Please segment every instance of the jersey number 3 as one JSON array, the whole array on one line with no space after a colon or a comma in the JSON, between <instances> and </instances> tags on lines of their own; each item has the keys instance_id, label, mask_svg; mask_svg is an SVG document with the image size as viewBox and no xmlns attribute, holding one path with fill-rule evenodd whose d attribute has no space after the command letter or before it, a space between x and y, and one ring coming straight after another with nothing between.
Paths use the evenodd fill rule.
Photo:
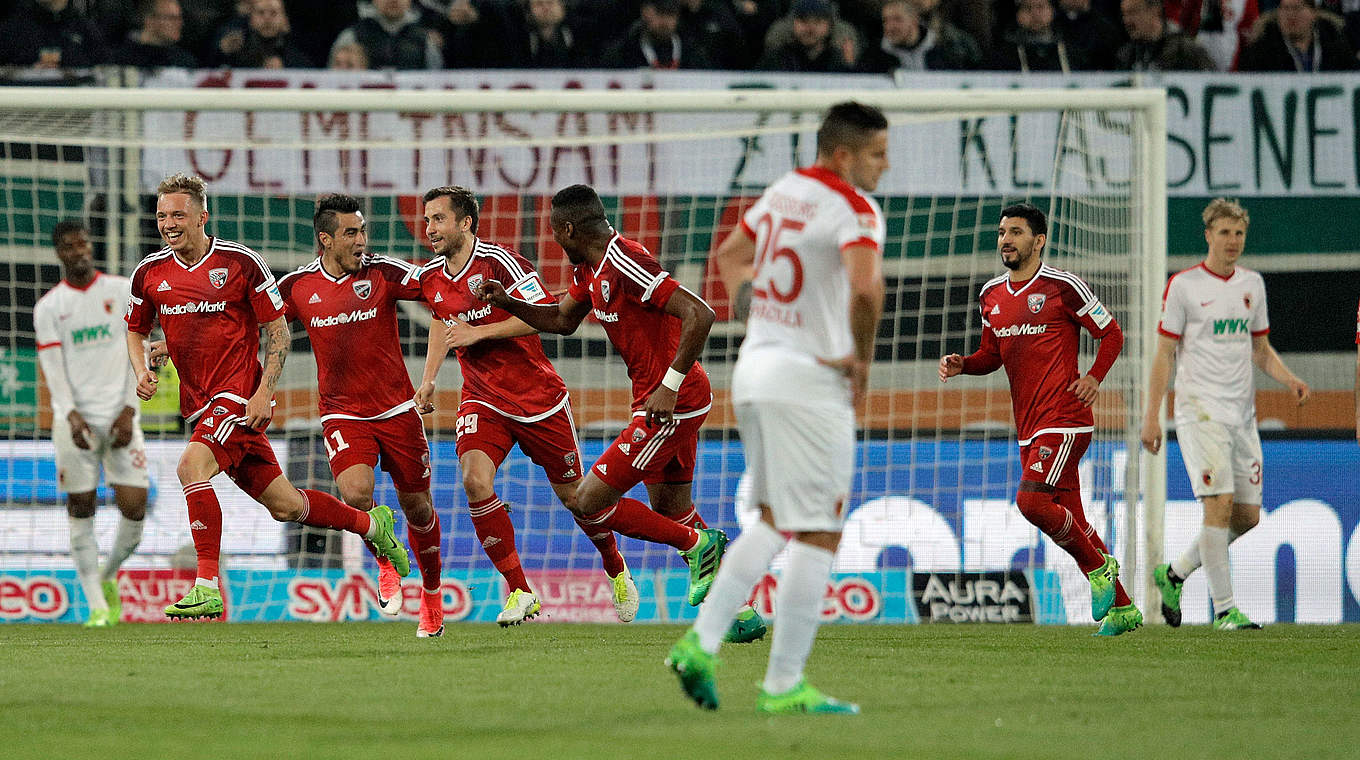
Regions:
<instances>
[{"instance_id":1,"label":"jersey number 3","mask_svg":"<svg viewBox=\"0 0 1360 760\"><path fill-rule=\"evenodd\" d=\"M758 240L763 238L766 243L757 250L754 261L753 295L762 298L770 298L779 303L787 304L797 299L803 287L804 272L801 260L792 248L778 246L778 237L786 230L798 232L804 229L805 223L797 220L781 218L776 222L772 215L767 213L757 221L756 230ZM792 275L792 282L787 290L782 290L774 283L774 276L765 267L781 260L787 261Z\"/></svg>"}]
</instances>

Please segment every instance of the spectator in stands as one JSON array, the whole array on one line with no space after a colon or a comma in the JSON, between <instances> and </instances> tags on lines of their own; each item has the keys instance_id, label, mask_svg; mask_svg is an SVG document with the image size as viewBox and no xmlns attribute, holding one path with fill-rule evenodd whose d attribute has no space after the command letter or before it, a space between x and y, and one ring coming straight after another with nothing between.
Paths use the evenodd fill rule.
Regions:
<instances>
[{"instance_id":1,"label":"spectator in stands","mask_svg":"<svg viewBox=\"0 0 1360 760\"><path fill-rule=\"evenodd\" d=\"M105 62L102 39L95 25L85 18L66 0L21 0L0 24L0 65L9 64L45 69L82 68Z\"/></svg>"},{"instance_id":2,"label":"spectator in stands","mask_svg":"<svg viewBox=\"0 0 1360 760\"><path fill-rule=\"evenodd\" d=\"M314 64L290 39L291 26L283 4L282 0L252 0L246 28L242 34L240 43L235 52L223 55L221 61L224 65L240 68L310 68Z\"/></svg>"},{"instance_id":3,"label":"spectator in stands","mask_svg":"<svg viewBox=\"0 0 1360 760\"><path fill-rule=\"evenodd\" d=\"M1185 0L1181 5L1178 20L1181 30L1196 40L1209 54L1220 71L1235 70L1240 51L1248 42L1259 15L1257 0Z\"/></svg>"},{"instance_id":4,"label":"spectator in stands","mask_svg":"<svg viewBox=\"0 0 1360 760\"><path fill-rule=\"evenodd\" d=\"M764 54L756 67L763 70L778 71L840 73L855 71L858 46L857 32L849 24L837 23L830 0L794 0L789 16L775 23L767 34ZM787 38L783 37L785 27L790 32Z\"/></svg>"},{"instance_id":5,"label":"spectator in stands","mask_svg":"<svg viewBox=\"0 0 1360 760\"><path fill-rule=\"evenodd\" d=\"M1322 0L1319 4L1319 10L1334 14L1342 20L1342 27L1343 33L1352 49L1360 53L1360 0Z\"/></svg>"},{"instance_id":6,"label":"spectator in stands","mask_svg":"<svg viewBox=\"0 0 1360 760\"><path fill-rule=\"evenodd\" d=\"M412 0L375 0L359 6L359 20L339 34L331 49L355 43L363 47L371 69L437 69L442 67L443 57L435 37L422 21L422 13L412 6Z\"/></svg>"},{"instance_id":7,"label":"spectator in stands","mask_svg":"<svg viewBox=\"0 0 1360 760\"><path fill-rule=\"evenodd\" d=\"M732 6L741 30L743 41L742 68L750 68L756 65L763 53L768 33L775 22L779 20L782 6L780 0L732 0Z\"/></svg>"},{"instance_id":8,"label":"spectator in stands","mask_svg":"<svg viewBox=\"0 0 1360 760\"><path fill-rule=\"evenodd\" d=\"M112 53L112 62L121 65L149 68L171 67L196 68L199 63L194 56L179 46L183 24L183 17L179 0L143 0L140 7L141 29L131 33Z\"/></svg>"},{"instance_id":9,"label":"spectator in stands","mask_svg":"<svg viewBox=\"0 0 1360 760\"><path fill-rule=\"evenodd\" d=\"M728 0L681 0L679 32L680 36L702 50L713 68L731 70L748 68L751 62L742 33L740 24Z\"/></svg>"},{"instance_id":10,"label":"spectator in stands","mask_svg":"<svg viewBox=\"0 0 1360 760\"><path fill-rule=\"evenodd\" d=\"M624 38L613 45L604 55L603 66L610 68L697 69L710 68L711 64L704 51L689 40L683 40L679 34L680 0L643 0L639 20L633 24Z\"/></svg>"},{"instance_id":11,"label":"spectator in stands","mask_svg":"<svg viewBox=\"0 0 1360 760\"><path fill-rule=\"evenodd\" d=\"M1243 71L1275 71L1298 72L1339 71L1352 70L1357 67L1356 54L1342 32L1340 19L1330 14L1321 15L1310 0L1280 0L1278 9L1262 17L1259 35L1242 50L1238 68Z\"/></svg>"},{"instance_id":12,"label":"spectator in stands","mask_svg":"<svg viewBox=\"0 0 1360 760\"><path fill-rule=\"evenodd\" d=\"M479 0L475 3L470 0L419 0L416 8L422 13L422 22L435 38L437 47L442 51L444 68L472 68L506 66L505 60L515 57L520 51L520 47L511 41L522 25L517 23L524 9L521 1Z\"/></svg>"},{"instance_id":13,"label":"spectator in stands","mask_svg":"<svg viewBox=\"0 0 1360 760\"><path fill-rule=\"evenodd\" d=\"M285 0L285 6L288 16L294 22L289 38L312 62L328 62L335 41L340 34L359 20L358 5L354 0L339 2L332 0Z\"/></svg>"},{"instance_id":14,"label":"spectator in stands","mask_svg":"<svg viewBox=\"0 0 1360 760\"><path fill-rule=\"evenodd\" d=\"M1087 62L1080 50L1069 45L1054 24L1055 12L1051 0L1020 0L1015 11L1013 24L1002 34L1002 40L994 48L990 67L997 70L1026 72L1037 71L1060 71L1065 73L1087 69Z\"/></svg>"},{"instance_id":15,"label":"spectator in stands","mask_svg":"<svg viewBox=\"0 0 1360 760\"><path fill-rule=\"evenodd\" d=\"M217 26L213 33L213 51L209 59L214 61L221 62L227 58L240 52L244 45L246 33L249 27L249 15L253 0L239 0L235 3L234 12Z\"/></svg>"},{"instance_id":16,"label":"spectator in stands","mask_svg":"<svg viewBox=\"0 0 1360 760\"><path fill-rule=\"evenodd\" d=\"M1212 59L1202 46L1183 33L1169 29L1163 15L1162 0L1121 0L1121 12L1125 29L1131 39L1118 51L1117 64L1120 70L1139 71L1215 71L1216 67Z\"/></svg>"},{"instance_id":17,"label":"spectator in stands","mask_svg":"<svg viewBox=\"0 0 1360 760\"><path fill-rule=\"evenodd\" d=\"M1116 69L1116 53L1126 40L1124 33L1116 21L1100 11L1093 9L1091 0L1057 0L1057 12L1054 22L1054 27L1071 48L1077 51L1085 61L1087 69L1107 71Z\"/></svg>"},{"instance_id":18,"label":"spectator in stands","mask_svg":"<svg viewBox=\"0 0 1360 760\"><path fill-rule=\"evenodd\" d=\"M594 63L586 59L580 35L568 15L569 9L563 0L518 0L508 3L490 3L483 11L470 4L470 23L456 25L451 16L445 33L451 36L445 48L446 67L535 68L554 69L590 67Z\"/></svg>"},{"instance_id":19,"label":"spectator in stands","mask_svg":"<svg viewBox=\"0 0 1360 760\"><path fill-rule=\"evenodd\" d=\"M327 67L334 70L363 71L369 69L369 61L365 49L355 41L344 45L337 45L332 48Z\"/></svg>"},{"instance_id":20,"label":"spectator in stands","mask_svg":"<svg viewBox=\"0 0 1360 760\"><path fill-rule=\"evenodd\" d=\"M994 35L994 27L996 23L996 12L992 0L949 0L945 3L940 0L915 0L923 18L932 26L938 21L946 21L967 34L977 43L980 51L990 50Z\"/></svg>"},{"instance_id":21,"label":"spectator in stands","mask_svg":"<svg viewBox=\"0 0 1360 760\"><path fill-rule=\"evenodd\" d=\"M883 0L882 12L883 37L879 49L867 51L861 62L861 70L870 73L893 73L899 70L910 71L935 70L962 70L979 68L982 59L981 52L971 37L946 21L937 18L933 26L928 24L912 0Z\"/></svg>"}]
</instances>

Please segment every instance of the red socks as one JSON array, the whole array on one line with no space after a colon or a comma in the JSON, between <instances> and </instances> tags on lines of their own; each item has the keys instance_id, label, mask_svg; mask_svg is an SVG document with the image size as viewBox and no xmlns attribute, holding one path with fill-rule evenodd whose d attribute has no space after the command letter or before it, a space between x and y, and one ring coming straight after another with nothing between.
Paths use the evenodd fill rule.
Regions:
<instances>
[{"instance_id":1,"label":"red socks","mask_svg":"<svg viewBox=\"0 0 1360 760\"><path fill-rule=\"evenodd\" d=\"M1027 520L1036 526L1074 558L1082 572L1087 573L1101 566L1105 559L1077 524L1072 512L1054 501L1053 494L1022 490L1017 493L1017 505Z\"/></svg>"},{"instance_id":2,"label":"red socks","mask_svg":"<svg viewBox=\"0 0 1360 760\"><path fill-rule=\"evenodd\" d=\"M574 517L577 525L594 545L601 556L603 567L607 575L612 577L616 576L625 569L624 561L618 550L614 533L597 525L593 526L583 522L582 518Z\"/></svg>"},{"instance_id":3,"label":"red socks","mask_svg":"<svg viewBox=\"0 0 1360 760\"><path fill-rule=\"evenodd\" d=\"M656 513L641 502L624 496L617 504L581 518L582 523L593 528L600 527L628 536L671 546L682 552L693 548L698 540L697 532L693 529Z\"/></svg>"},{"instance_id":4,"label":"red socks","mask_svg":"<svg viewBox=\"0 0 1360 760\"><path fill-rule=\"evenodd\" d=\"M367 513L349 506L330 494L320 491L308 489L298 489L304 499L304 513L297 522L310 526L327 528L355 533L362 537L368 532L371 526L371 520Z\"/></svg>"},{"instance_id":5,"label":"red socks","mask_svg":"<svg viewBox=\"0 0 1360 760\"><path fill-rule=\"evenodd\" d=\"M441 542L442 536L439 519L437 513L433 513L429 524L418 529L408 518L407 522L409 543L422 576L423 588L427 591L438 591L441 587Z\"/></svg>"},{"instance_id":6,"label":"red socks","mask_svg":"<svg viewBox=\"0 0 1360 760\"><path fill-rule=\"evenodd\" d=\"M494 495L487 499L469 503L469 510L475 531L485 553L504 577L510 591L519 590L530 591L516 550L513 524L500 499Z\"/></svg>"},{"instance_id":7,"label":"red socks","mask_svg":"<svg viewBox=\"0 0 1360 760\"><path fill-rule=\"evenodd\" d=\"M682 516L674 519L681 524L697 530L709 527L692 503L689 512Z\"/></svg>"},{"instance_id":8,"label":"red socks","mask_svg":"<svg viewBox=\"0 0 1360 760\"><path fill-rule=\"evenodd\" d=\"M1107 546L1085 519L1083 506L1081 502L1080 492L1076 490L1062 490L1054 493L1055 500L1064 507L1072 514L1077 527L1098 551L1109 554ZM1114 606L1125 606L1133 602L1120 581L1116 578L1116 593Z\"/></svg>"},{"instance_id":9,"label":"red socks","mask_svg":"<svg viewBox=\"0 0 1360 760\"><path fill-rule=\"evenodd\" d=\"M190 522L191 533L197 557L197 577L207 580L216 579L219 573L219 560L222 526L222 515L220 505L211 485L208 481L200 481L183 486Z\"/></svg>"}]
</instances>

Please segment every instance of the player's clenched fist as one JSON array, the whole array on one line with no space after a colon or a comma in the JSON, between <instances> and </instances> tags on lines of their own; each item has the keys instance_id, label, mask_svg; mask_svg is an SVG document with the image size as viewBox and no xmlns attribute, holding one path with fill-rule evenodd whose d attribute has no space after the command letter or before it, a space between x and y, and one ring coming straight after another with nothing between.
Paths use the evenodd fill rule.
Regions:
<instances>
[{"instance_id":1,"label":"player's clenched fist","mask_svg":"<svg viewBox=\"0 0 1360 760\"><path fill-rule=\"evenodd\" d=\"M941 358L939 365L939 377L941 382L946 382L948 378L961 374L963 369L963 359L961 355L957 354L950 354Z\"/></svg>"},{"instance_id":2,"label":"player's clenched fist","mask_svg":"<svg viewBox=\"0 0 1360 760\"><path fill-rule=\"evenodd\" d=\"M503 285L498 280L486 280L477 287L477 297L484 302L490 303L494 305L502 305L509 299Z\"/></svg>"},{"instance_id":3,"label":"player's clenched fist","mask_svg":"<svg viewBox=\"0 0 1360 760\"><path fill-rule=\"evenodd\" d=\"M138 372L136 393L141 400L149 400L155 395L158 385L159 379L158 375L154 371L147 369L143 369Z\"/></svg>"}]
</instances>

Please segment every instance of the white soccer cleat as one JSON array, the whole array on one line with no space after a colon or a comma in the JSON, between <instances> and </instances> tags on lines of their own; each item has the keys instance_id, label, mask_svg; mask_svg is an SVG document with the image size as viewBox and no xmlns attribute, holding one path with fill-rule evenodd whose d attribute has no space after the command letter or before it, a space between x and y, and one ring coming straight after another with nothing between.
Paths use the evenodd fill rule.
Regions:
<instances>
[{"instance_id":1,"label":"white soccer cleat","mask_svg":"<svg viewBox=\"0 0 1360 760\"><path fill-rule=\"evenodd\" d=\"M385 557L380 557L376 560L379 567L378 600L381 612L389 616L397 616L401 611L403 604L403 595L401 579L391 561Z\"/></svg>"},{"instance_id":2,"label":"white soccer cleat","mask_svg":"<svg viewBox=\"0 0 1360 760\"><path fill-rule=\"evenodd\" d=\"M625 564L623 570L616 576L609 576L612 586L613 601L618 621L626 623L634 620L640 605L640 594L630 572Z\"/></svg>"},{"instance_id":3,"label":"white soccer cleat","mask_svg":"<svg viewBox=\"0 0 1360 760\"><path fill-rule=\"evenodd\" d=\"M541 610L541 605L536 595L528 591L516 589L509 595L503 609L497 616L497 623L503 627L519 624L538 615Z\"/></svg>"}]
</instances>

